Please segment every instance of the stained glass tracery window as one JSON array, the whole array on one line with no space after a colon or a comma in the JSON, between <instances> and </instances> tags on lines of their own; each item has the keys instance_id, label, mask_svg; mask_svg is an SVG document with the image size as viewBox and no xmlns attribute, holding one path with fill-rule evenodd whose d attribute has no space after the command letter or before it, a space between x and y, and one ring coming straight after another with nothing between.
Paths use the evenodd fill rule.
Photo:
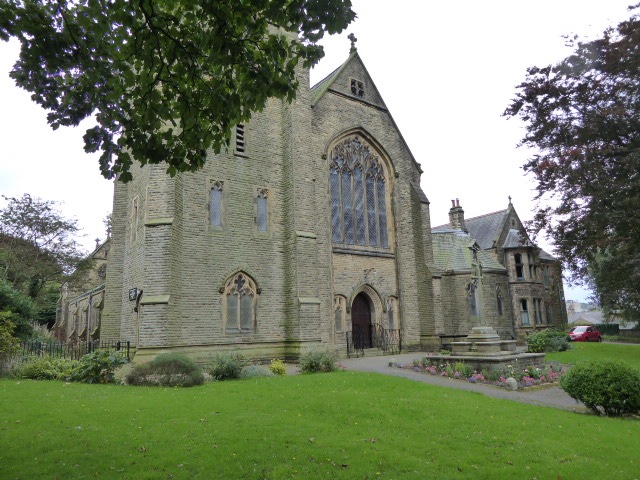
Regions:
<instances>
[{"instance_id":1,"label":"stained glass tracery window","mask_svg":"<svg viewBox=\"0 0 640 480\"><path fill-rule=\"evenodd\" d=\"M389 247L387 223L386 180L384 170L378 157L365 142L356 135L351 136L337 144L331 151L329 161L330 175L332 228L332 242L354 245L379 246L385 248Z\"/></svg>"},{"instance_id":2,"label":"stained glass tracery window","mask_svg":"<svg viewBox=\"0 0 640 480\"><path fill-rule=\"evenodd\" d=\"M226 329L227 333L243 333L255 330L256 320L256 315L257 287L254 281L247 275L242 272L239 272L229 279L226 284L223 295L226 303Z\"/></svg>"}]
</instances>

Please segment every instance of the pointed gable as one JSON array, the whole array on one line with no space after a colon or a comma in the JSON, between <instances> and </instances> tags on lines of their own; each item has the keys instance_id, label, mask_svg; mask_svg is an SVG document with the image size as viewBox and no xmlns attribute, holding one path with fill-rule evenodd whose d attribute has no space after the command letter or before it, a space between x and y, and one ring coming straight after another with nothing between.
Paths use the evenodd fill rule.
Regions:
<instances>
[{"instance_id":1,"label":"pointed gable","mask_svg":"<svg viewBox=\"0 0 640 480\"><path fill-rule=\"evenodd\" d=\"M356 50L352 52L344 63L330 74L311 88L312 100L312 106L316 105L328 91L343 96L366 103L386 111L387 108L373 81Z\"/></svg>"},{"instance_id":2,"label":"pointed gable","mask_svg":"<svg viewBox=\"0 0 640 480\"><path fill-rule=\"evenodd\" d=\"M475 238L479 245L483 249L491 249L500 236L507 216L508 210L503 210L472 218L465 219L465 225L471 237Z\"/></svg>"}]
</instances>

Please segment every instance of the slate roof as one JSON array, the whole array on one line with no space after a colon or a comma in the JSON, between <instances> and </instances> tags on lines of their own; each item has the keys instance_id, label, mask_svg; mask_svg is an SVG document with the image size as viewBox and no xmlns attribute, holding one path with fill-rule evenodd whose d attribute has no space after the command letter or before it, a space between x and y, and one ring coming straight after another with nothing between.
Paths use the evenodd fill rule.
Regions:
<instances>
[{"instance_id":1,"label":"slate roof","mask_svg":"<svg viewBox=\"0 0 640 480\"><path fill-rule=\"evenodd\" d=\"M493 247L493 242L496 241L502 229L505 220L507 216L508 209L499 211L476 217L465 219L465 224L470 235L475 238L479 245L483 249L488 249Z\"/></svg>"},{"instance_id":2,"label":"slate roof","mask_svg":"<svg viewBox=\"0 0 640 480\"><path fill-rule=\"evenodd\" d=\"M522 237L520 233L517 229L510 229L504 242L502 246L504 248L518 248L524 246L525 242Z\"/></svg>"},{"instance_id":3,"label":"slate roof","mask_svg":"<svg viewBox=\"0 0 640 480\"><path fill-rule=\"evenodd\" d=\"M540 249L539 256L539 258L545 260L556 261L557 259L553 256L547 252L542 249Z\"/></svg>"},{"instance_id":4,"label":"slate roof","mask_svg":"<svg viewBox=\"0 0 640 480\"><path fill-rule=\"evenodd\" d=\"M465 219L465 225L470 236L476 240L481 249L486 250L490 249L494 247L494 243L498 238L504 227L504 223L507 217L508 209L502 210L479 216ZM502 247L505 248L516 248L524 245L519 231L515 229L511 229L508 234ZM445 224L433 228L432 233L453 232L449 224ZM544 250L540 249L539 257L544 260L557 261L556 258Z\"/></svg>"},{"instance_id":5,"label":"slate roof","mask_svg":"<svg viewBox=\"0 0 640 480\"><path fill-rule=\"evenodd\" d=\"M351 59L357 55L357 50L352 52L351 52L349 56L345 62L344 62L332 72L323 79L313 86L312 86L310 90L311 94L311 105L314 106L320 99L329 88L345 67L349 63Z\"/></svg>"},{"instance_id":6,"label":"slate roof","mask_svg":"<svg viewBox=\"0 0 640 480\"><path fill-rule=\"evenodd\" d=\"M473 258L471 247L477 242L467 234L458 230L448 230L434 232L433 239L434 265L443 271L470 272ZM499 263L489 254L482 250L478 250L478 259L481 263L484 269L505 271L505 268Z\"/></svg>"}]
</instances>

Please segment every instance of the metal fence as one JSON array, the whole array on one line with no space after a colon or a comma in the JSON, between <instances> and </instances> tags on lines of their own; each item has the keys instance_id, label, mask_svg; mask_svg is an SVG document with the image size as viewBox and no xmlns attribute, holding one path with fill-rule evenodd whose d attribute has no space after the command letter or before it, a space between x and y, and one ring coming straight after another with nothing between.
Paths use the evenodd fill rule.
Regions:
<instances>
[{"instance_id":1,"label":"metal fence","mask_svg":"<svg viewBox=\"0 0 640 480\"><path fill-rule=\"evenodd\" d=\"M127 360L130 360L130 341L98 341L75 343L29 341L21 343L19 353L26 355L49 356L59 358L63 358L78 359L87 354L99 350L107 350L120 351L125 353Z\"/></svg>"},{"instance_id":2,"label":"metal fence","mask_svg":"<svg viewBox=\"0 0 640 480\"><path fill-rule=\"evenodd\" d=\"M401 330L391 330L383 328L380 324L376 324L368 328L358 327L354 327L352 331L346 332L347 350L348 357L354 356L358 357L364 356L366 348L377 348L381 350L386 354L398 354L402 349L402 334Z\"/></svg>"}]
</instances>

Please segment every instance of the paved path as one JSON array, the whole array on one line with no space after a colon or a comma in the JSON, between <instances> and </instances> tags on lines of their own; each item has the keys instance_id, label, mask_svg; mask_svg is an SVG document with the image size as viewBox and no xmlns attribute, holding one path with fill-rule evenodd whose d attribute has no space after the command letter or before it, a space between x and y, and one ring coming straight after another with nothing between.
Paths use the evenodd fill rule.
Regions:
<instances>
[{"instance_id":1,"label":"paved path","mask_svg":"<svg viewBox=\"0 0 640 480\"><path fill-rule=\"evenodd\" d=\"M458 380L451 379L436 375L430 375L406 369L388 367L392 357L399 363L409 363L416 359L423 358L427 353L414 352L409 354L401 354L394 356L381 356L344 359L340 362L348 369L357 371L378 373L396 376L434 385L462 390L477 392L491 397L512 400L530 404L579 412L583 413L587 411L586 407L581 403L575 401L559 387L555 386L524 391L509 391L504 388Z\"/></svg>"}]
</instances>

